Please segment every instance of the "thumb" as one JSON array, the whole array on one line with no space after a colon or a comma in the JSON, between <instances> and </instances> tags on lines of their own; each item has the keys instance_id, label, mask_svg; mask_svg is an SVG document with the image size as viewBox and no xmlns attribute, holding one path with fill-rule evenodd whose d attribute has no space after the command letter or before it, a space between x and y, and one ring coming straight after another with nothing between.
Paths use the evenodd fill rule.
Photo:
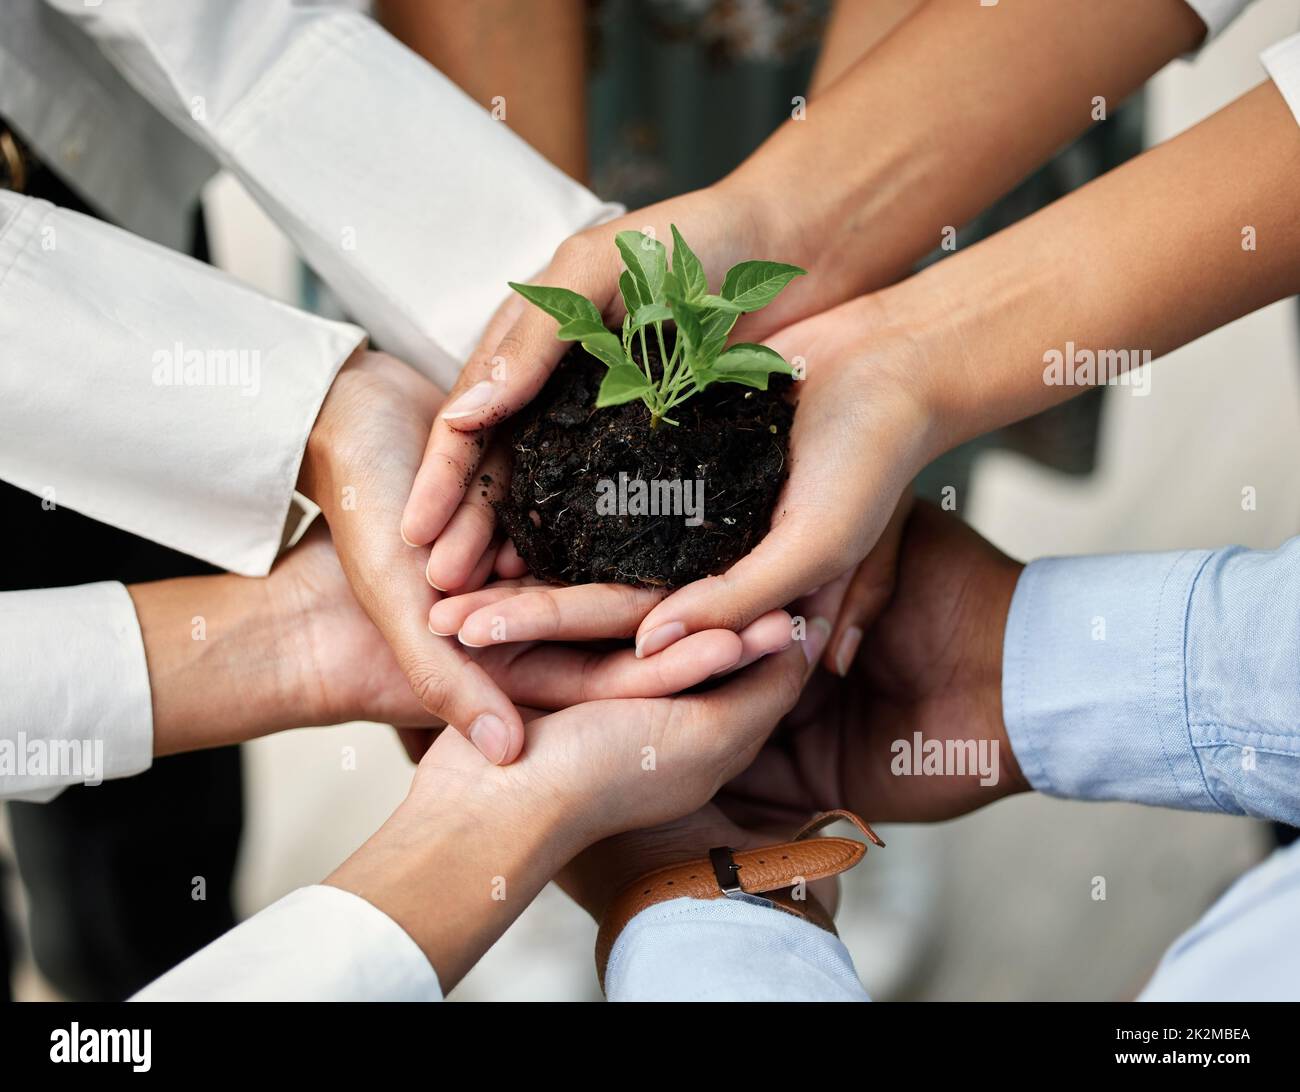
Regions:
<instances>
[{"instance_id":1,"label":"thumb","mask_svg":"<svg viewBox=\"0 0 1300 1092\"><path fill-rule=\"evenodd\" d=\"M440 418L457 431L472 431L495 424L518 411L540 391L572 343L557 339L558 322L546 312L518 298L516 317L482 361L478 380L448 401ZM539 284L565 288L589 299L603 316L617 297L618 265L611 264L612 246L597 247L581 237L574 237L560 248L554 261L535 279Z\"/></svg>"},{"instance_id":2,"label":"thumb","mask_svg":"<svg viewBox=\"0 0 1300 1092\"><path fill-rule=\"evenodd\" d=\"M458 508L483 454L486 437L452 429L443 416L448 407L492 374L492 357L497 345L523 312L523 300L513 295L498 308L433 421L422 458L403 509L400 526L402 539L412 546L425 546L439 535Z\"/></svg>"},{"instance_id":3,"label":"thumb","mask_svg":"<svg viewBox=\"0 0 1300 1092\"><path fill-rule=\"evenodd\" d=\"M403 598L399 581L393 581L393 597L399 601L399 609L370 614L387 641L416 698L431 715L469 739L488 761L502 766L515 760L523 749L525 732L519 711L482 666L454 642L430 633L425 623L428 608L414 609L415 595L434 596L419 570L419 560L414 558L404 578L417 589L414 595Z\"/></svg>"},{"instance_id":4,"label":"thumb","mask_svg":"<svg viewBox=\"0 0 1300 1092\"><path fill-rule=\"evenodd\" d=\"M571 344L556 338L558 322L543 312L529 307L523 312L494 345L488 346L474 368L465 370L470 381L443 406L440 419L456 431L476 431L505 419L526 405L541 389Z\"/></svg>"},{"instance_id":5,"label":"thumb","mask_svg":"<svg viewBox=\"0 0 1300 1092\"><path fill-rule=\"evenodd\" d=\"M558 324L553 318L513 293L492 320L433 423L426 450L402 515L402 536L409 544L429 544L445 528L474 476L485 441L480 431L513 415L539 393L570 345L557 339ZM539 282L567 287L591 299L602 313L617 292L617 270L575 255L589 253L574 248L572 239L562 247L553 263L536 278Z\"/></svg>"}]
</instances>

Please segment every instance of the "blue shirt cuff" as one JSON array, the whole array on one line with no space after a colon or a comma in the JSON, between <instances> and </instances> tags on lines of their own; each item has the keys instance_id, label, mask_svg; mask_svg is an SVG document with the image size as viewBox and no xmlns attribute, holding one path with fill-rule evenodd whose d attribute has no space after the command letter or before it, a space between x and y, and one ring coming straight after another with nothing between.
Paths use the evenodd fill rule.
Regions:
<instances>
[{"instance_id":1,"label":"blue shirt cuff","mask_svg":"<svg viewBox=\"0 0 1300 1092\"><path fill-rule=\"evenodd\" d=\"M868 1001L846 948L836 936L787 913L726 898L708 900L680 898L654 905L636 915L615 941L606 969L605 986L609 1001Z\"/></svg>"},{"instance_id":2,"label":"blue shirt cuff","mask_svg":"<svg viewBox=\"0 0 1300 1092\"><path fill-rule=\"evenodd\" d=\"M1023 571L1013 598L1004 641L1003 710L1010 743L1024 775L1034 788L1055 796L1094 800L1124 800L1185 809L1220 810L1209 790L1189 732L1185 693L1187 616L1196 579L1211 555L1208 550L1039 560Z\"/></svg>"}]
</instances>

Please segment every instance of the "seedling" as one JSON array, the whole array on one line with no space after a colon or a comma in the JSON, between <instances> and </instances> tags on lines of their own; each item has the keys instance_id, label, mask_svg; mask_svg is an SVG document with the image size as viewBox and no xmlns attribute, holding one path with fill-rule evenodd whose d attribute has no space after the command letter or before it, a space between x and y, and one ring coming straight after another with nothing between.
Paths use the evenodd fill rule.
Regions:
<instances>
[{"instance_id":1,"label":"seedling","mask_svg":"<svg viewBox=\"0 0 1300 1092\"><path fill-rule=\"evenodd\" d=\"M760 344L725 345L738 316L765 308L793 278L807 272L795 266L769 261L743 261L727 271L719 294L711 294L702 265L673 224L673 250L670 270L664 244L638 231L618 232L615 240L625 265L618 284L627 310L621 337L607 328L597 305L582 295L564 288L510 282L510 287L560 322L557 338L580 342L585 350L608 367L595 404L602 409L641 399L649 411L652 430L662 422L677 425L670 413L677 406L714 383L735 383L766 391L770 374L791 375L792 368L778 353ZM657 347L661 366L655 375L647 349L648 331ZM664 322L674 322L677 335L668 351Z\"/></svg>"}]
</instances>

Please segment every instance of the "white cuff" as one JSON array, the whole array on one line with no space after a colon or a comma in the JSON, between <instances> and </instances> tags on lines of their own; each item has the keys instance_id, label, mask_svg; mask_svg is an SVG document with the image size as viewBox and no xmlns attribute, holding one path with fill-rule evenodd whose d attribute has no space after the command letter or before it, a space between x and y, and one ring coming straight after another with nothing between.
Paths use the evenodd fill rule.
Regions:
<instances>
[{"instance_id":1,"label":"white cuff","mask_svg":"<svg viewBox=\"0 0 1300 1092\"><path fill-rule=\"evenodd\" d=\"M1207 33L1202 48L1227 27L1253 0L1185 0L1207 26Z\"/></svg>"},{"instance_id":2,"label":"white cuff","mask_svg":"<svg viewBox=\"0 0 1300 1092\"><path fill-rule=\"evenodd\" d=\"M241 574L265 575L277 552L308 434L335 373L365 336L356 326L322 320L266 297L210 267L85 216L0 190L0 477L47 500Z\"/></svg>"},{"instance_id":3,"label":"white cuff","mask_svg":"<svg viewBox=\"0 0 1300 1092\"><path fill-rule=\"evenodd\" d=\"M1300 121L1300 34L1296 34L1281 41L1268 48L1260 56L1261 62L1299 123Z\"/></svg>"},{"instance_id":4,"label":"white cuff","mask_svg":"<svg viewBox=\"0 0 1300 1092\"><path fill-rule=\"evenodd\" d=\"M145 1001L439 1001L442 997L437 975L419 947L399 925L365 899L335 887L318 885L296 890L239 925L140 991L132 1000Z\"/></svg>"},{"instance_id":5,"label":"white cuff","mask_svg":"<svg viewBox=\"0 0 1300 1092\"><path fill-rule=\"evenodd\" d=\"M0 727L0 798L46 801L71 783L97 784L105 779L131 776L149 768L152 760L152 722L151 695L143 643L133 603L123 584L101 583L71 587L0 593Z\"/></svg>"}]
</instances>

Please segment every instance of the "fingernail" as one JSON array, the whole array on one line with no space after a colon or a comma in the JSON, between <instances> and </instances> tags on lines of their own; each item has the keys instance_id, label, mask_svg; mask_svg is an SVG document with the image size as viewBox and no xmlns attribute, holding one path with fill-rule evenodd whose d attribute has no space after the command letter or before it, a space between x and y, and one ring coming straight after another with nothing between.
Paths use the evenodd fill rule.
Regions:
<instances>
[{"instance_id":1,"label":"fingernail","mask_svg":"<svg viewBox=\"0 0 1300 1092\"><path fill-rule=\"evenodd\" d=\"M743 666L741 657L738 657L735 661L712 672L709 677L711 678L719 676L738 669Z\"/></svg>"},{"instance_id":2,"label":"fingernail","mask_svg":"<svg viewBox=\"0 0 1300 1092\"><path fill-rule=\"evenodd\" d=\"M809 623L803 643L803 650L808 663L812 664L818 661L828 642L831 631L831 623L823 617L816 617Z\"/></svg>"},{"instance_id":3,"label":"fingernail","mask_svg":"<svg viewBox=\"0 0 1300 1092\"><path fill-rule=\"evenodd\" d=\"M450 637L455 635L455 630L444 632L436 629L433 624L431 617L427 622L427 627L433 635L441 637Z\"/></svg>"},{"instance_id":4,"label":"fingernail","mask_svg":"<svg viewBox=\"0 0 1300 1092\"><path fill-rule=\"evenodd\" d=\"M835 656L835 671L841 677L846 677L862 640L863 634L862 629L856 626L851 626L844 632L839 641Z\"/></svg>"},{"instance_id":5,"label":"fingernail","mask_svg":"<svg viewBox=\"0 0 1300 1092\"><path fill-rule=\"evenodd\" d=\"M475 649L482 648L487 646L483 644L479 644L468 641L464 635L463 630L457 634L457 639L462 646Z\"/></svg>"},{"instance_id":6,"label":"fingernail","mask_svg":"<svg viewBox=\"0 0 1300 1092\"><path fill-rule=\"evenodd\" d=\"M671 622L659 626L652 630L641 640L637 642L636 651L636 657L641 658L658 653L686 634L685 624L678 622Z\"/></svg>"},{"instance_id":7,"label":"fingernail","mask_svg":"<svg viewBox=\"0 0 1300 1092\"><path fill-rule=\"evenodd\" d=\"M505 757L509 743L509 732L501 719L491 714L482 714L472 722L469 732L469 738L478 750L493 764L501 764Z\"/></svg>"},{"instance_id":8,"label":"fingernail","mask_svg":"<svg viewBox=\"0 0 1300 1092\"><path fill-rule=\"evenodd\" d=\"M467 416L489 404L495 396L497 391L497 386L494 382L485 380L477 383L451 403L442 413L443 419L451 419Z\"/></svg>"},{"instance_id":9,"label":"fingernail","mask_svg":"<svg viewBox=\"0 0 1300 1092\"><path fill-rule=\"evenodd\" d=\"M713 674L717 675L741 669L750 665L765 657L781 652L788 648L793 641L788 637L778 643L774 643L751 654L744 656L734 664Z\"/></svg>"}]
</instances>

